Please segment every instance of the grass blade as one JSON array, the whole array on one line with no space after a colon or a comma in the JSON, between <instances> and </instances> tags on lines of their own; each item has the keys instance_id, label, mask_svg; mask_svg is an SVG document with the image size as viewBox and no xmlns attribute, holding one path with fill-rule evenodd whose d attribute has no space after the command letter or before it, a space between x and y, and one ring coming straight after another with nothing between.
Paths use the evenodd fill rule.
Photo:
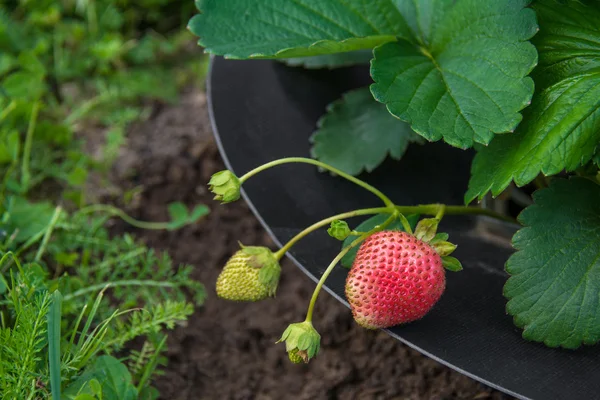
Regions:
<instances>
[{"instance_id":1,"label":"grass blade","mask_svg":"<svg viewBox=\"0 0 600 400\"><path fill-rule=\"evenodd\" d=\"M48 314L48 329L49 359L50 383L53 400L61 400L61 368L60 351L61 329L61 317L62 295L57 289L51 296L52 302Z\"/></svg>"}]
</instances>

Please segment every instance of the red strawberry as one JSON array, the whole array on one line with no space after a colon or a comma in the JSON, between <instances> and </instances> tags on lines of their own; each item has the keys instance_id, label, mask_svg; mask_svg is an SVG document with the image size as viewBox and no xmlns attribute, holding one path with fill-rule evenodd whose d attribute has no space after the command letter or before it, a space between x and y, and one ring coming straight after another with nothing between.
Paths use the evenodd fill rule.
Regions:
<instances>
[{"instance_id":1,"label":"red strawberry","mask_svg":"<svg viewBox=\"0 0 600 400\"><path fill-rule=\"evenodd\" d=\"M398 231L381 231L367 238L361 245L346 281L345 292L353 313L354 319L362 326L369 329L384 328L417 320L425 316L441 296L445 288L445 274L441 256L427 243L406 232Z\"/></svg>"}]
</instances>

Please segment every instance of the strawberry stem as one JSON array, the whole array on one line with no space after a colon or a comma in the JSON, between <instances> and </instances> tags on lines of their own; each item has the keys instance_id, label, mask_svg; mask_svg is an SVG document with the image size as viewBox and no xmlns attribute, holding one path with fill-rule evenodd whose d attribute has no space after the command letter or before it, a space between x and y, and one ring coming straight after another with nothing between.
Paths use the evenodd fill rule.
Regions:
<instances>
[{"instance_id":1,"label":"strawberry stem","mask_svg":"<svg viewBox=\"0 0 600 400\"><path fill-rule=\"evenodd\" d=\"M446 207L444 204L440 204L439 207L439 209L435 216L435 218L439 221L441 221L445 213Z\"/></svg>"},{"instance_id":2,"label":"strawberry stem","mask_svg":"<svg viewBox=\"0 0 600 400\"><path fill-rule=\"evenodd\" d=\"M395 209L386 207L381 207L379 208L374 208L360 209L336 215L317 222L303 230L287 242L281 249L274 253L275 258L279 261L283 256L293 245L306 236L314 231L327 225L336 220L341 220L358 216L388 213L393 213Z\"/></svg>"},{"instance_id":3,"label":"strawberry stem","mask_svg":"<svg viewBox=\"0 0 600 400\"><path fill-rule=\"evenodd\" d=\"M438 214L441 218L445 215L482 215L507 222L515 223L516 222L513 218L503 215L492 210L473 206L450 206L442 204L425 204L427 205L407 206L395 206L396 210L402 214L408 215L413 214L427 215L436 216L439 220Z\"/></svg>"},{"instance_id":4,"label":"strawberry stem","mask_svg":"<svg viewBox=\"0 0 600 400\"><path fill-rule=\"evenodd\" d=\"M314 165L334 173L360 186L380 198L384 203L386 207L394 207L394 203L385 195L379 190L363 181L352 176L340 170L329 165L314 159L299 157L290 157L276 160L262 165L248 172L239 178L240 183L244 183L248 179L256 174L272 167L288 163L304 163Z\"/></svg>"},{"instance_id":5,"label":"strawberry stem","mask_svg":"<svg viewBox=\"0 0 600 400\"><path fill-rule=\"evenodd\" d=\"M350 250L359 244L368 237L373 234L384 229L398 217L397 212L392 212L389 218L383 223L374 227L373 229L363 234L352 242L349 246L346 247L334 258L321 277L314 291L310 301L305 321L312 323L313 310L320 291L325 281L338 263Z\"/></svg>"},{"instance_id":6,"label":"strawberry stem","mask_svg":"<svg viewBox=\"0 0 600 400\"><path fill-rule=\"evenodd\" d=\"M358 216L379 214L394 213L394 210L398 212L400 220L406 232L412 233L410 226L404 215L416 214L425 215L431 215L440 220L446 215L483 215L508 222L516 222L512 218L502 215L491 210L472 206L447 206L443 204L426 204L428 205L408 206L395 206L391 209L387 207L360 209L332 216L317 222L308 227L296 235L285 244L281 249L274 253L275 258L279 261L296 243L309 234L323 227L328 225L335 220L341 220Z\"/></svg>"}]
</instances>

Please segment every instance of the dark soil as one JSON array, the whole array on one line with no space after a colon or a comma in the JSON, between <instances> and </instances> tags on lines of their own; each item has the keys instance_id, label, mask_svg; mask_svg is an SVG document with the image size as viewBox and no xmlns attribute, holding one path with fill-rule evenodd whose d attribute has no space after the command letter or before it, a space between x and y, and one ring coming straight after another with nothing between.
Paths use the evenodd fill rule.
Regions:
<instances>
[{"instance_id":1,"label":"dark soil","mask_svg":"<svg viewBox=\"0 0 600 400\"><path fill-rule=\"evenodd\" d=\"M195 277L206 285L208 296L206 303L189 319L188 326L177 328L169 338L167 355L169 362L164 375L154 382L163 399L371 399L501 399L505 396L414 351L383 333L367 331L355 325L348 309L324 292L318 301L315 324L322 336L322 350L309 365L291 365L282 344L274 344L288 324L302 319L315 284L290 262L284 261L282 278L276 299L252 304L238 304L217 299L214 290L215 280L226 260L237 248L237 241L255 245L271 245L270 239L242 201L224 206L214 203L205 187L210 175L224 167L211 137L204 94L197 90L184 95L179 105L158 108L151 119L135 127L129 135L128 143L115 167L114 177L122 189L142 188L135 203L127 211L139 218L149 220L167 220L166 205L173 201L182 201L190 205L205 203L212 208L211 214L196 224L174 232L137 232L145 241L155 248L167 251L176 262L195 265Z\"/></svg>"}]
</instances>

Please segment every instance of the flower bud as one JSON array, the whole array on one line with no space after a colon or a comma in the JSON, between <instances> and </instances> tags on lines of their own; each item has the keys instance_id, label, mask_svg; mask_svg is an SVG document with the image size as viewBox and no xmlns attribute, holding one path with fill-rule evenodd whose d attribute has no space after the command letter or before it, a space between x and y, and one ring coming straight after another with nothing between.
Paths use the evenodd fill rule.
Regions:
<instances>
[{"instance_id":1,"label":"flower bud","mask_svg":"<svg viewBox=\"0 0 600 400\"><path fill-rule=\"evenodd\" d=\"M294 363L298 363L301 361L308 363L310 359L316 356L320 347L320 335L309 321L303 321L305 322L291 324L284 332L278 343L285 342L286 346L286 350L290 359Z\"/></svg>"},{"instance_id":2,"label":"flower bud","mask_svg":"<svg viewBox=\"0 0 600 400\"><path fill-rule=\"evenodd\" d=\"M348 225L345 221L339 220L334 220L331 224L327 231L330 236L338 240L342 241L346 239L351 233L351 231Z\"/></svg>"},{"instance_id":3,"label":"flower bud","mask_svg":"<svg viewBox=\"0 0 600 400\"><path fill-rule=\"evenodd\" d=\"M230 170L223 170L212 175L212 176L209 182L209 190L215 195L214 199L220 201L224 204L238 200L240 197L240 190L241 184L238 178Z\"/></svg>"}]
</instances>

